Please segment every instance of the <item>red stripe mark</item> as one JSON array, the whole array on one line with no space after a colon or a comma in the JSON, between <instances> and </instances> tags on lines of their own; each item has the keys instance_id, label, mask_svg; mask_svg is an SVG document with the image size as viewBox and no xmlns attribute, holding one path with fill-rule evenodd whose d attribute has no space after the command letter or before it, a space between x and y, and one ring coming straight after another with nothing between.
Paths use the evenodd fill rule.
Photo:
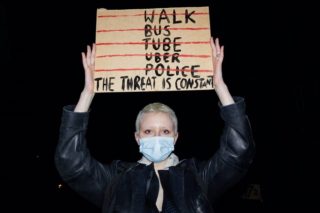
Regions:
<instances>
[{"instance_id":1,"label":"red stripe mark","mask_svg":"<svg viewBox=\"0 0 320 213\"><path fill-rule=\"evenodd\" d=\"M136 31L143 31L146 29L142 28L137 28L135 29L121 29L105 30L98 30L95 32L100 33L117 32ZM207 30L210 28L197 27L199 28L194 28L188 27L190 28L172 28L162 29L165 30L188 30L192 31L201 30ZM153 28L150 30L160 30L160 28Z\"/></svg>"},{"instance_id":2,"label":"red stripe mark","mask_svg":"<svg viewBox=\"0 0 320 213\"><path fill-rule=\"evenodd\" d=\"M145 56L146 54L106 54L108 55L104 55L96 56L96 58L100 58L113 57L130 57L141 56ZM188 54L180 54L176 57L189 57L204 58L208 58L212 56L208 55L204 55ZM170 57L174 55L172 54L147 54L149 56L158 56L162 57L165 56Z\"/></svg>"},{"instance_id":3,"label":"red stripe mark","mask_svg":"<svg viewBox=\"0 0 320 213\"><path fill-rule=\"evenodd\" d=\"M127 15L129 14L117 15L99 15L98 18L108 18L123 17L138 16L145 16L144 12L143 14L135 14ZM198 12L194 12L196 13L192 13L192 15L207 15L210 13ZM175 15L184 15L187 13L176 13ZM166 15L174 15L173 13L166 13ZM157 15L160 15L160 13L154 13L155 17ZM154 14L150 13L148 14L145 15L151 16Z\"/></svg>"},{"instance_id":4,"label":"red stripe mark","mask_svg":"<svg viewBox=\"0 0 320 213\"><path fill-rule=\"evenodd\" d=\"M143 42L104 42L98 43L95 45L101 45L99 46L104 45L136 45L151 44L149 45L156 44L210 44L210 42L208 41L194 41L190 42L153 42L155 43L151 42L147 42L149 43Z\"/></svg>"},{"instance_id":5,"label":"red stripe mark","mask_svg":"<svg viewBox=\"0 0 320 213\"><path fill-rule=\"evenodd\" d=\"M190 27L188 28L167 28L170 30L209 30L209 28L203 27L193 27L195 28Z\"/></svg>"},{"instance_id":6,"label":"red stripe mark","mask_svg":"<svg viewBox=\"0 0 320 213\"><path fill-rule=\"evenodd\" d=\"M114 69L96 69L95 72L116 72L121 71L119 72L128 71L140 71L144 70L142 71L149 70L157 70L154 68L150 69L142 68L116 68ZM213 72L213 70L193 70L195 72ZM177 71L179 72L191 72L192 70L190 69L186 69L182 70ZM165 69L165 71L175 71L175 72L178 70L174 69Z\"/></svg>"}]
</instances>

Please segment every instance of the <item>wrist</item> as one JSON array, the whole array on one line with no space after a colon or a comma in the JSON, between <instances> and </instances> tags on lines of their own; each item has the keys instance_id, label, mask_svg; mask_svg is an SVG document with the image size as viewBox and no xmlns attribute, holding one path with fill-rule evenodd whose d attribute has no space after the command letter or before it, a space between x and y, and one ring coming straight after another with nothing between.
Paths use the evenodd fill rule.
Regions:
<instances>
[{"instance_id":1,"label":"wrist","mask_svg":"<svg viewBox=\"0 0 320 213\"><path fill-rule=\"evenodd\" d=\"M214 86L215 90L222 90L227 89L227 85L223 82L225 81L221 81L221 82L215 84Z\"/></svg>"},{"instance_id":2,"label":"wrist","mask_svg":"<svg viewBox=\"0 0 320 213\"><path fill-rule=\"evenodd\" d=\"M74 110L76 112L87 112L89 108L94 97L94 95L95 93L90 92L86 90L83 90L80 96L80 98Z\"/></svg>"},{"instance_id":3,"label":"wrist","mask_svg":"<svg viewBox=\"0 0 320 213\"><path fill-rule=\"evenodd\" d=\"M225 83L222 83L218 84L215 88L216 93L222 106L224 106L229 105L234 103L234 101L232 97L226 84Z\"/></svg>"},{"instance_id":4,"label":"wrist","mask_svg":"<svg viewBox=\"0 0 320 213\"><path fill-rule=\"evenodd\" d=\"M84 88L82 92L81 91L81 96L88 97L88 98L92 97L93 98L95 94L96 93L92 90Z\"/></svg>"}]
</instances>

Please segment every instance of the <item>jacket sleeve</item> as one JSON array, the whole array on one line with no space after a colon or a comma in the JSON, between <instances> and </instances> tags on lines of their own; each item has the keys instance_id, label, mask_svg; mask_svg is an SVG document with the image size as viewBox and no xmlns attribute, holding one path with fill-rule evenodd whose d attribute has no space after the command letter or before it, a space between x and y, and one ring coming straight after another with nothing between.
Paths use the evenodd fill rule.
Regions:
<instances>
[{"instance_id":1,"label":"jacket sleeve","mask_svg":"<svg viewBox=\"0 0 320 213\"><path fill-rule=\"evenodd\" d=\"M87 129L89 116L89 112L85 113L81 113L73 112L74 106L65 106L63 110L62 118L61 122L59 139L55 154L55 164L58 172L63 180L74 190L97 206L101 208L103 199L104 192L106 185L111 179L114 170L115 164L113 163L109 165L104 165L95 160L90 154L89 150L87 149L85 136Z\"/></svg>"},{"instance_id":2,"label":"jacket sleeve","mask_svg":"<svg viewBox=\"0 0 320 213\"><path fill-rule=\"evenodd\" d=\"M212 158L208 161L199 166L199 170L198 170L206 188L209 199L214 202L220 197L222 193L237 183L246 173L253 159L255 152L255 146L252 135L250 123L245 111L245 100L241 97L234 97L235 103L231 105L220 107L220 113L224 123L224 128L220 140L219 148Z\"/></svg>"}]
</instances>

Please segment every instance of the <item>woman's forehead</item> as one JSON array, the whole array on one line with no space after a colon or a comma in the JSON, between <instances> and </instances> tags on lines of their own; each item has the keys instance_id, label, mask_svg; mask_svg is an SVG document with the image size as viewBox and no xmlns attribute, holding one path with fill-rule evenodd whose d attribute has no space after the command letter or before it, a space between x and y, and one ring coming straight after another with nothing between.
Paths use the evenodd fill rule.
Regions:
<instances>
[{"instance_id":1,"label":"woman's forehead","mask_svg":"<svg viewBox=\"0 0 320 213\"><path fill-rule=\"evenodd\" d=\"M144 115L142 117L141 124L156 123L164 123L172 125L172 121L168 113L162 112L147 112L149 113L144 113Z\"/></svg>"}]
</instances>

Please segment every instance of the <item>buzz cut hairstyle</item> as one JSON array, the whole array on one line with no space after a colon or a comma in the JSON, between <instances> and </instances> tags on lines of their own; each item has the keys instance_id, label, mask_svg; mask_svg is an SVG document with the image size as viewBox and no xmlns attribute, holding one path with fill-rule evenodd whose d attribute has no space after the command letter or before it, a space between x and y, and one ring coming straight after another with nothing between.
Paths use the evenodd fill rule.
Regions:
<instances>
[{"instance_id":1,"label":"buzz cut hairstyle","mask_svg":"<svg viewBox=\"0 0 320 213\"><path fill-rule=\"evenodd\" d=\"M147 105L138 113L135 124L136 129L136 133L140 131L140 124L144 114L146 113L153 112L160 112L167 113L173 123L174 132L177 133L178 129L178 122L177 117L174 111L168 106L164 104L159 102L154 102L156 103L151 103Z\"/></svg>"}]
</instances>

